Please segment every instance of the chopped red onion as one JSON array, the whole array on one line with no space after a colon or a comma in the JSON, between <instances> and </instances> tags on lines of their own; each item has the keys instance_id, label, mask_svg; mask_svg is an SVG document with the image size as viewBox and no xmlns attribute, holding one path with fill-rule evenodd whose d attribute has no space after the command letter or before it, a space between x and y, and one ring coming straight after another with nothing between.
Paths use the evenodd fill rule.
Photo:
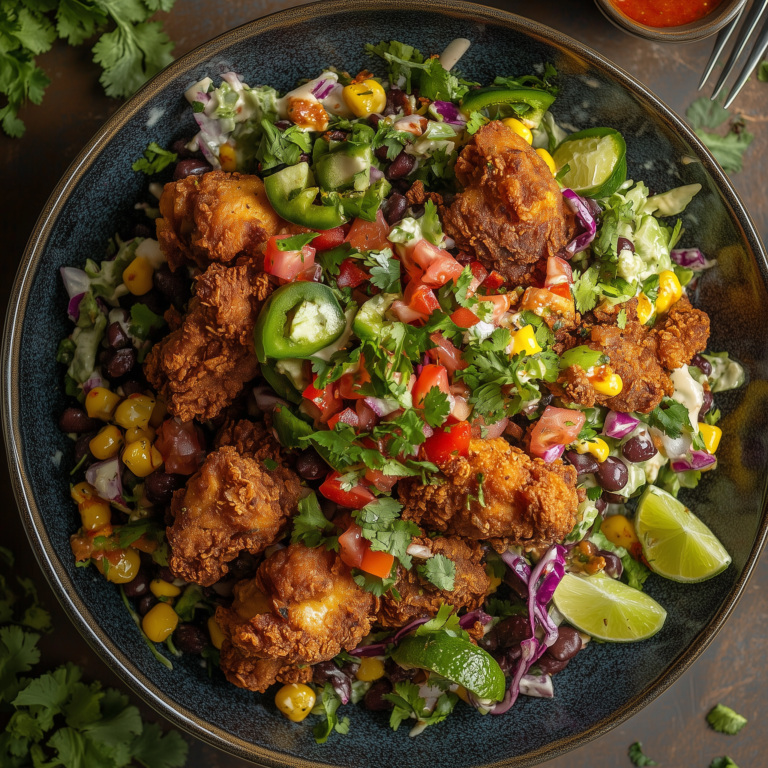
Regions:
<instances>
[{"instance_id":1,"label":"chopped red onion","mask_svg":"<svg viewBox=\"0 0 768 768\"><path fill-rule=\"evenodd\" d=\"M374 166L371 166L369 174L371 185L377 182L384 177L384 173L380 170Z\"/></svg>"},{"instance_id":2,"label":"chopped red onion","mask_svg":"<svg viewBox=\"0 0 768 768\"><path fill-rule=\"evenodd\" d=\"M554 691L551 676L546 674L539 676L529 675L527 674L522 676L519 686L521 694L533 697L546 698L554 698Z\"/></svg>"},{"instance_id":3,"label":"chopped red onion","mask_svg":"<svg viewBox=\"0 0 768 768\"><path fill-rule=\"evenodd\" d=\"M382 417L387 416L400 408L400 406L396 400L385 398L365 397L363 401L377 416Z\"/></svg>"},{"instance_id":4,"label":"chopped red onion","mask_svg":"<svg viewBox=\"0 0 768 768\"><path fill-rule=\"evenodd\" d=\"M316 84L312 90L312 94L319 100L322 100L328 97L336 84L336 80L330 78L322 80Z\"/></svg>"},{"instance_id":5,"label":"chopped red onion","mask_svg":"<svg viewBox=\"0 0 768 768\"><path fill-rule=\"evenodd\" d=\"M232 72L228 72L221 75L222 80L228 82L231 87L237 92L241 91L243 88L243 84L239 77L236 73Z\"/></svg>"},{"instance_id":6,"label":"chopped red onion","mask_svg":"<svg viewBox=\"0 0 768 768\"><path fill-rule=\"evenodd\" d=\"M61 267L60 271L64 285L71 300L77 297L81 297L88 289L91 281L83 270L71 267Z\"/></svg>"},{"instance_id":7,"label":"chopped red onion","mask_svg":"<svg viewBox=\"0 0 768 768\"><path fill-rule=\"evenodd\" d=\"M74 322L78 321L80 313L79 306L81 301L85 294L86 293L81 293L72 297L69 302L67 311L69 319Z\"/></svg>"},{"instance_id":8,"label":"chopped red onion","mask_svg":"<svg viewBox=\"0 0 768 768\"><path fill-rule=\"evenodd\" d=\"M86 472L86 480L94 487L101 498L125 506L125 501L122 494L122 484L119 457L116 456L110 459L91 465Z\"/></svg>"},{"instance_id":9,"label":"chopped red onion","mask_svg":"<svg viewBox=\"0 0 768 768\"><path fill-rule=\"evenodd\" d=\"M499 421L487 426L483 417L480 416L473 420L471 428L472 437L476 439L493 439L501 436L509 423L509 418L505 417Z\"/></svg>"},{"instance_id":10,"label":"chopped red onion","mask_svg":"<svg viewBox=\"0 0 768 768\"><path fill-rule=\"evenodd\" d=\"M697 271L709 268L716 264L716 260L708 261L701 250L697 248L691 249L673 249L670 253L672 260L679 265Z\"/></svg>"},{"instance_id":11,"label":"chopped red onion","mask_svg":"<svg viewBox=\"0 0 768 768\"><path fill-rule=\"evenodd\" d=\"M543 451L539 456L543 460L548 463L553 462L562 456L565 446L563 445L553 445Z\"/></svg>"},{"instance_id":12,"label":"chopped red onion","mask_svg":"<svg viewBox=\"0 0 768 768\"><path fill-rule=\"evenodd\" d=\"M90 390L97 387L101 387L105 385L105 381L98 370L94 370L89 376L89 378L82 385L83 393L87 395Z\"/></svg>"},{"instance_id":13,"label":"chopped red onion","mask_svg":"<svg viewBox=\"0 0 768 768\"><path fill-rule=\"evenodd\" d=\"M441 118L444 123L460 126L464 126L466 121L461 114L457 106L450 102L442 101L433 101L429 108L430 113L437 118Z\"/></svg>"},{"instance_id":14,"label":"chopped red onion","mask_svg":"<svg viewBox=\"0 0 768 768\"><path fill-rule=\"evenodd\" d=\"M564 250L564 255L568 258L586 249L593 240L596 234L597 224L591 209L587 201L579 196L569 188L564 188L562 192L565 201L575 214L586 231L579 235L566 246Z\"/></svg>"},{"instance_id":15,"label":"chopped red onion","mask_svg":"<svg viewBox=\"0 0 768 768\"><path fill-rule=\"evenodd\" d=\"M279 404L289 407L287 402L275 395L271 388L265 386L253 388L253 393L256 404L261 411L270 411L274 410L275 406Z\"/></svg>"},{"instance_id":16,"label":"chopped red onion","mask_svg":"<svg viewBox=\"0 0 768 768\"><path fill-rule=\"evenodd\" d=\"M193 115L200 129L198 142L200 149L208 162L215 169L220 169L221 165L217 155L212 152L211 145L219 146L226 142L229 133L221 131L221 121L211 117L202 112Z\"/></svg>"},{"instance_id":17,"label":"chopped red onion","mask_svg":"<svg viewBox=\"0 0 768 768\"><path fill-rule=\"evenodd\" d=\"M480 609L476 609L476 610L469 612L459 619L459 624L462 629L466 629L473 626L476 622L480 622L484 626L493 620L493 617L489 615Z\"/></svg>"},{"instance_id":18,"label":"chopped red onion","mask_svg":"<svg viewBox=\"0 0 768 768\"><path fill-rule=\"evenodd\" d=\"M605 419L602 435L617 439L622 439L632 432L640 422L640 420L628 414L610 410Z\"/></svg>"},{"instance_id":19,"label":"chopped red onion","mask_svg":"<svg viewBox=\"0 0 768 768\"><path fill-rule=\"evenodd\" d=\"M696 450L690 450L690 458L676 459L671 462L671 467L674 472L680 472L692 470L700 470L713 469L717 461L716 457L704 451Z\"/></svg>"}]
</instances>

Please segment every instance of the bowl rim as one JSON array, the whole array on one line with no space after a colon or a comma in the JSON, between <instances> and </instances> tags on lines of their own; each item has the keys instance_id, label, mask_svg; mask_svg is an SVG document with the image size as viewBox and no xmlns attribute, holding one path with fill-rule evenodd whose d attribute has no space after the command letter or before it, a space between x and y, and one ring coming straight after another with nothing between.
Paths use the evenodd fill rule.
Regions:
<instances>
[{"instance_id":1,"label":"bowl rim","mask_svg":"<svg viewBox=\"0 0 768 768\"><path fill-rule=\"evenodd\" d=\"M746 5L747 0L731 0L722 4L705 17L690 23L673 27L652 27L636 21L627 16L618 9L611 0L595 0L596 5L606 19L619 29L624 32L640 38L655 42L668 43L686 43L697 42L707 38L719 32L728 24L733 21Z\"/></svg>"},{"instance_id":2,"label":"bowl rim","mask_svg":"<svg viewBox=\"0 0 768 768\"><path fill-rule=\"evenodd\" d=\"M33 275L64 203L70 198L81 178L118 131L136 115L152 97L163 90L165 78L183 75L235 43L265 32L341 12L358 11L425 11L422 0L322 0L313 3L283 10L246 23L190 51L152 78L97 131L71 164L49 198L34 227L18 269L9 302L3 337L2 374L2 422L14 494L29 540L41 569L72 622L95 652L125 684L172 724L223 751L258 764L278 768L335 768L332 764L282 754L244 740L200 719L184 705L176 705L124 654L96 622L90 609L69 586L69 575L57 562L23 462L19 414L21 325L27 308ZM462 0L431 0L429 12L500 25L579 56L615 79L689 144L715 182L731 216L752 256L768 270L768 258L751 218L725 173L686 123L636 79L591 48L547 26L502 10ZM742 595L768 536L768 498L764 498L761 520L741 574L714 617L679 657L671 662L654 683L616 711L575 736L561 738L524 755L489 763L485 768L535 765L579 747L611 730L642 709L677 680L714 639Z\"/></svg>"}]
</instances>

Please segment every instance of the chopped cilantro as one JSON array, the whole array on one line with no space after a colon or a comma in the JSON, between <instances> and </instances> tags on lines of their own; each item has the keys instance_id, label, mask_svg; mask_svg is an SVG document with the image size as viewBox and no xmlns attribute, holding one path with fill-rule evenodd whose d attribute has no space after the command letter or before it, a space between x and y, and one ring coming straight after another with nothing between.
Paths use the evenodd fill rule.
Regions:
<instances>
[{"instance_id":1,"label":"chopped cilantro","mask_svg":"<svg viewBox=\"0 0 768 768\"><path fill-rule=\"evenodd\" d=\"M659 274L653 274L646 279L642 284L642 291L651 302L655 302L658 296L659 286Z\"/></svg>"},{"instance_id":2,"label":"chopped cilantro","mask_svg":"<svg viewBox=\"0 0 768 768\"><path fill-rule=\"evenodd\" d=\"M731 120L726 133L714 133L705 129L719 129L721 125L732 117L731 113L721 105L723 99L712 101L704 96L693 102L686 112L686 117L689 123L726 172L733 173L742 171L744 154L755 136L744 129L744 122L737 119Z\"/></svg>"},{"instance_id":3,"label":"chopped cilantro","mask_svg":"<svg viewBox=\"0 0 768 768\"><path fill-rule=\"evenodd\" d=\"M426 200L424 213L420 220L422 233L424 238L435 246L439 246L442 242L444 237L436 206L431 200Z\"/></svg>"},{"instance_id":4,"label":"chopped cilantro","mask_svg":"<svg viewBox=\"0 0 768 768\"><path fill-rule=\"evenodd\" d=\"M385 121L381 120L371 143L372 150L375 150L383 146L387 147L387 160L392 161L399 155L405 145L412 141L414 138L413 134L395 129Z\"/></svg>"},{"instance_id":5,"label":"chopped cilantro","mask_svg":"<svg viewBox=\"0 0 768 768\"><path fill-rule=\"evenodd\" d=\"M600 498L602 494L602 488L599 486L594 486L586 489L587 497L590 500L594 501Z\"/></svg>"},{"instance_id":6,"label":"chopped cilantro","mask_svg":"<svg viewBox=\"0 0 768 768\"><path fill-rule=\"evenodd\" d=\"M142 340L146 340L153 331L158 330L166 325L166 321L160 316L156 314L146 305L142 303L136 303L131 308L131 324L129 327L129 333L134 336Z\"/></svg>"},{"instance_id":7,"label":"chopped cilantro","mask_svg":"<svg viewBox=\"0 0 768 768\"><path fill-rule=\"evenodd\" d=\"M576 279L572 288L577 311L583 314L593 309L597 302L597 297L599 293L597 286L598 270L597 266L592 266Z\"/></svg>"},{"instance_id":8,"label":"chopped cilantro","mask_svg":"<svg viewBox=\"0 0 768 768\"><path fill-rule=\"evenodd\" d=\"M658 763L645 755L642 750L642 744L639 742L635 742L630 746L628 751L629 757L633 764L639 768L643 768L647 766L656 766Z\"/></svg>"},{"instance_id":9,"label":"chopped cilantro","mask_svg":"<svg viewBox=\"0 0 768 768\"><path fill-rule=\"evenodd\" d=\"M267 458L263 460L265 466L269 471L273 471L278 468L279 464L271 458Z\"/></svg>"},{"instance_id":10,"label":"chopped cilantro","mask_svg":"<svg viewBox=\"0 0 768 768\"><path fill-rule=\"evenodd\" d=\"M142 172L148 175L152 175L160 172L177 159L177 154L162 148L155 142L151 142L144 152L144 156L136 160L132 165L132 170Z\"/></svg>"},{"instance_id":11,"label":"chopped cilantro","mask_svg":"<svg viewBox=\"0 0 768 768\"><path fill-rule=\"evenodd\" d=\"M353 568L353 579L358 586L377 597L381 597L387 592L391 590L396 599L399 599L397 591L394 587L397 579L391 575L384 579Z\"/></svg>"},{"instance_id":12,"label":"chopped cilantro","mask_svg":"<svg viewBox=\"0 0 768 768\"><path fill-rule=\"evenodd\" d=\"M367 505L360 510L353 512L354 519L361 528L362 536L370 542L372 551L381 551L390 553L403 564L404 568L410 569L412 563L411 558L406 551L413 537L421 535L419 527L413 522L400 519L399 514L403 506L390 497L383 496Z\"/></svg>"},{"instance_id":13,"label":"chopped cilantro","mask_svg":"<svg viewBox=\"0 0 768 768\"><path fill-rule=\"evenodd\" d=\"M314 726L313 731L316 743L321 744L325 743L334 729L338 733L346 735L349 731L349 717L344 717L340 722L336 714L342 700L330 683L326 683L313 712L320 710L317 714L324 714L324 719Z\"/></svg>"},{"instance_id":14,"label":"chopped cilantro","mask_svg":"<svg viewBox=\"0 0 768 768\"><path fill-rule=\"evenodd\" d=\"M707 715L707 720L710 726L717 732L732 735L736 734L748 723L747 719L730 708L721 704L717 704Z\"/></svg>"},{"instance_id":15,"label":"chopped cilantro","mask_svg":"<svg viewBox=\"0 0 768 768\"><path fill-rule=\"evenodd\" d=\"M428 392L423 403L423 412L425 420L430 426L436 428L442 425L445 421L450 413L450 403L447 395L434 385Z\"/></svg>"},{"instance_id":16,"label":"chopped cilantro","mask_svg":"<svg viewBox=\"0 0 768 768\"><path fill-rule=\"evenodd\" d=\"M714 759L710 764L710 768L739 768L731 758L727 756L723 756Z\"/></svg>"},{"instance_id":17,"label":"chopped cilantro","mask_svg":"<svg viewBox=\"0 0 768 768\"><path fill-rule=\"evenodd\" d=\"M317 260L321 265L325 273L327 278L338 276L341 264L345 259L360 253L353 249L349 243L344 243L337 247L323 252L317 255Z\"/></svg>"},{"instance_id":18,"label":"chopped cilantro","mask_svg":"<svg viewBox=\"0 0 768 768\"><path fill-rule=\"evenodd\" d=\"M385 293L394 293L400 291L399 283L401 271L401 262L393 258L392 249L386 248L380 251L370 251L365 254L364 263L370 268L370 283Z\"/></svg>"},{"instance_id":19,"label":"chopped cilantro","mask_svg":"<svg viewBox=\"0 0 768 768\"><path fill-rule=\"evenodd\" d=\"M288 237L281 237L274 241L278 251L285 252L299 251L313 240L321 234L317 232L311 232L293 235Z\"/></svg>"},{"instance_id":20,"label":"chopped cilantro","mask_svg":"<svg viewBox=\"0 0 768 768\"><path fill-rule=\"evenodd\" d=\"M424 59L419 50L409 45L395 41L386 42L382 41L378 45L366 44L365 48L368 55L372 57L377 56L388 62L389 77L391 84L403 87L406 92L411 93L411 65L422 63ZM389 54L393 58L387 58Z\"/></svg>"},{"instance_id":21,"label":"chopped cilantro","mask_svg":"<svg viewBox=\"0 0 768 768\"><path fill-rule=\"evenodd\" d=\"M383 697L395 705L390 717L390 725L395 732L401 723L408 720L413 714L418 724L431 725L443 721L452 711L458 701L458 696L452 692L441 693L434 708L431 712L426 708L426 702L419 694L419 686L407 681L395 683L393 693L385 694Z\"/></svg>"},{"instance_id":22,"label":"chopped cilantro","mask_svg":"<svg viewBox=\"0 0 768 768\"><path fill-rule=\"evenodd\" d=\"M436 554L429 558L424 564L417 567L418 574L436 586L439 589L447 591L453 591L454 587L456 572L456 564L444 555L440 554Z\"/></svg>"},{"instance_id":23,"label":"chopped cilantro","mask_svg":"<svg viewBox=\"0 0 768 768\"><path fill-rule=\"evenodd\" d=\"M618 314L617 319L617 325L621 330L625 329L627 321L627 317L626 310L622 309Z\"/></svg>"},{"instance_id":24,"label":"chopped cilantro","mask_svg":"<svg viewBox=\"0 0 768 768\"><path fill-rule=\"evenodd\" d=\"M309 133L305 133L297 126L291 126L282 132L266 118L261 121L263 133L260 145L256 154L256 159L261 163L262 171L267 171L282 165L294 165L298 163L302 153L309 153L311 149L311 139Z\"/></svg>"},{"instance_id":25,"label":"chopped cilantro","mask_svg":"<svg viewBox=\"0 0 768 768\"><path fill-rule=\"evenodd\" d=\"M324 531L334 531L334 524L326 519L319 505L316 494L313 492L298 502L298 513L293 518L293 530L291 536L291 543L301 542L309 548L315 548L321 545L335 542L337 547L330 547L338 549L338 540L323 535Z\"/></svg>"},{"instance_id":26,"label":"chopped cilantro","mask_svg":"<svg viewBox=\"0 0 768 768\"><path fill-rule=\"evenodd\" d=\"M664 397L660 405L655 408L651 413L649 422L650 426L655 427L663 432L669 437L676 440L682 433L682 429L685 427L691 428L690 420L688 411L683 404L676 401L668 397Z\"/></svg>"},{"instance_id":27,"label":"chopped cilantro","mask_svg":"<svg viewBox=\"0 0 768 768\"><path fill-rule=\"evenodd\" d=\"M472 135L478 131L481 127L489 122L489 119L484 116L479 112L473 111L470 115L466 125L466 130L468 134Z\"/></svg>"}]
</instances>

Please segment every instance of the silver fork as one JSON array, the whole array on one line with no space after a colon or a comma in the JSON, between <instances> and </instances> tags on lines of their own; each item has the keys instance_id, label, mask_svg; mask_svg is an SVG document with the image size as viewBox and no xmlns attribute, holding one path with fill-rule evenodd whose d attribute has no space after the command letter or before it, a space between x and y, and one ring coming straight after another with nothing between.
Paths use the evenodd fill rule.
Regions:
<instances>
[{"instance_id":1,"label":"silver fork","mask_svg":"<svg viewBox=\"0 0 768 768\"><path fill-rule=\"evenodd\" d=\"M732 51L715 86L711 99L716 100L728 78L732 73L750 38L768 8L768 0L755 0L745 17ZM745 66L727 98L724 106L729 107L765 53L768 48L768 19L760 32ZM699 85L699 91L704 87L718 59L723 52L731 35L740 21L741 16L737 16L731 23L718 34L713 50Z\"/></svg>"}]
</instances>

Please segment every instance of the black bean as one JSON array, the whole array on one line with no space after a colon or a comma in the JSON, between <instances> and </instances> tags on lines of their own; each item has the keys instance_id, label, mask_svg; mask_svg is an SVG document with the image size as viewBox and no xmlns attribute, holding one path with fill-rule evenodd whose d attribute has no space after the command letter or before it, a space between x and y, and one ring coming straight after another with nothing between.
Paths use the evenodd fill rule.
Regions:
<instances>
[{"instance_id":1,"label":"black bean","mask_svg":"<svg viewBox=\"0 0 768 768\"><path fill-rule=\"evenodd\" d=\"M173 635L174 642L177 648L183 653L194 655L200 655L205 647L209 644L209 639L205 632L198 626L188 623L183 623L178 625Z\"/></svg>"},{"instance_id":2,"label":"black bean","mask_svg":"<svg viewBox=\"0 0 768 768\"><path fill-rule=\"evenodd\" d=\"M527 600L528 594L528 590L527 586L517 574L512 569L507 569L504 577L504 581L512 590L517 596L524 600Z\"/></svg>"},{"instance_id":3,"label":"black bean","mask_svg":"<svg viewBox=\"0 0 768 768\"><path fill-rule=\"evenodd\" d=\"M135 349L132 348L128 349L110 350L104 361L106 368L106 375L111 378L119 378L130 372L134 366L137 360L137 355Z\"/></svg>"},{"instance_id":4,"label":"black bean","mask_svg":"<svg viewBox=\"0 0 768 768\"><path fill-rule=\"evenodd\" d=\"M170 504L174 491L182 487L186 481L186 477L182 475L168 473L161 471L157 471L147 476L144 480L144 491L147 497L153 504L165 505Z\"/></svg>"},{"instance_id":5,"label":"black bean","mask_svg":"<svg viewBox=\"0 0 768 768\"><path fill-rule=\"evenodd\" d=\"M703 403L698 416L698 421L704 422L704 417L710 410L712 406L714 401L712 392L708 389L704 389L703 396Z\"/></svg>"},{"instance_id":6,"label":"black bean","mask_svg":"<svg viewBox=\"0 0 768 768\"><path fill-rule=\"evenodd\" d=\"M627 498L624 496L606 491L604 491L601 497L606 504L623 504L626 502Z\"/></svg>"},{"instance_id":7,"label":"black bean","mask_svg":"<svg viewBox=\"0 0 768 768\"><path fill-rule=\"evenodd\" d=\"M410 680L417 674L418 670L413 668L409 669L406 669L400 666L392 659L388 659L385 663L385 671L390 680L394 683Z\"/></svg>"},{"instance_id":8,"label":"black bean","mask_svg":"<svg viewBox=\"0 0 768 768\"><path fill-rule=\"evenodd\" d=\"M576 468L578 475L596 473L598 469L598 463L594 457L590 453L580 454L575 451L567 451L563 454L565 459Z\"/></svg>"},{"instance_id":9,"label":"black bean","mask_svg":"<svg viewBox=\"0 0 768 768\"><path fill-rule=\"evenodd\" d=\"M658 452L653 442L647 433L642 433L634 436L622 445L622 454L628 460L634 463L644 462L655 456Z\"/></svg>"},{"instance_id":10,"label":"black bean","mask_svg":"<svg viewBox=\"0 0 768 768\"><path fill-rule=\"evenodd\" d=\"M64 411L60 417L59 422L60 429L64 432L69 433L80 433L97 431L105 424L100 420L89 417L84 409L76 407L69 407Z\"/></svg>"},{"instance_id":11,"label":"black bean","mask_svg":"<svg viewBox=\"0 0 768 768\"><path fill-rule=\"evenodd\" d=\"M187 138L176 140L171 146L171 151L177 154L178 157L185 158L193 157L199 154L199 152L191 152L187 147L191 140Z\"/></svg>"},{"instance_id":12,"label":"black bean","mask_svg":"<svg viewBox=\"0 0 768 768\"><path fill-rule=\"evenodd\" d=\"M309 154L305 153L301 153L299 157L299 162L304 163L310 163L311 161L311 157Z\"/></svg>"},{"instance_id":13,"label":"black bean","mask_svg":"<svg viewBox=\"0 0 768 768\"><path fill-rule=\"evenodd\" d=\"M554 396L550 393L545 393L547 394L542 395L537 406L538 410L542 410L551 404Z\"/></svg>"},{"instance_id":14,"label":"black bean","mask_svg":"<svg viewBox=\"0 0 768 768\"><path fill-rule=\"evenodd\" d=\"M374 682L365 694L364 701L367 709L373 711L386 711L394 708L394 704L388 700L384 698L385 695L391 693L393 689L392 683L384 677Z\"/></svg>"},{"instance_id":15,"label":"black bean","mask_svg":"<svg viewBox=\"0 0 768 768\"><path fill-rule=\"evenodd\" d=\"M712 372L712 366L710 362L700 354L696 353L691 360L691 365L692 365L700 369L706 376L710 376Z\"/></svg>"},{"instance_id":16,"label":"black bean","mask_svg":"<svg viewBox=\"0 0 768 768\"><path fill-rule=\"evenodd\" d=\"M410 210L413 218L418 219L424 215L425 211L425 206L421 204L411 205Z\"/></svg>"},{"instance_id":17,"label":"black bean","mask_svg":"<svg viewBox=\"0 0 768 768\"><path fill-rule=\"evenodd\" d=\"M327 133L328 139L339 142L346 140L348 135L345 131L339 130L332 130Z\"/></svg>"},{"instance_id":18,"label":"black bean","mask_svg":"<svg viewBox=\"0 0 768 768\"><path fill-rule=\"evenodd\" d=\"M151 593L141 598L138 605L138 613L143 616L147 614L158 602L157 598Z\"/></svg>"},{"instance_id":19,"label":"black bean","mask_svg":"<svg viewBox=\"0 0 768 768\"><path fill-rule=\"evenodd\" d=\"M410 189L412 185L407 179L403 178L392 181L392 185L393 189L405 195Z\"/></svg>"},{"instance_id":20,"label":"black bean","mask_svg":"<svg viewBox=\"0 0 768 768\"><path fill-rule=\"evenodd\" d=\"M89 444L91 440L98 432L89 432L80 435L75 444L75 462L79 463L84 456L89 456L90 461L86 460L86 464L93 462L93 457L90 452Z\"/></svg>"},{"instance_id":21,"label":"black bean","mask_svg":"<svg viewBox=\"0 0 768 768\"><path fill-rule=\"evenodd\" d=\"M297 473L303 478L307 480L317 480L326 475L328 471L328 466L319 455L314 448L310 447L301 452L297 458L295 468Z\"/></svg>"},{"instance_id":22,"label":"black bean","mask_svg":"<svg viewBox=\"0 0 768 768\"><path fill-rule=\"evenodd\" d=\"M601 497L594 501L594 503L596 508L601 515L604 513L607 507L607 502Z\"/></svg>"},{"instance_id":23,"label":"black bean","mask_svg":"<svg viewBox=\"0 0 768 768\"><path fill-rule=\"evenodd\" d=\"M282 131L288 129L293 124L287 120L280 120L275 123L275 127Z\"/></svg>"},{"instance_id":24,"label":"black bean","mask_svg":"<svg viewBox=\"0 0 768 768\"><path fill-rule=\"evenodd\" d=\"M150 228L150 227L144 224L135 224L133 232L134 237L151 238L155 236L155 231L154 227Z\"/></svg>"},{"instance_id":25,"label":"black bean","mask_svg":"<svg viewBox=\"0 0 768 768\"><path fill-rule=\"evenodd\" d=\"M198 159L184 159L177 163L173 175L173 180L177 181L190 176L200 176L213 170L212 166L204 160Z\"/></svg>"},{"instance_id":26,"label":"black bean","mask_svg":"<svg viewBox=\"0 0 768 768\"><path fill-rule=\"evenodd\" d=\"M527 617L520 615L515 615L502 620L496 627L496 631L499 645L503 648L508 648L522 641L531 637L531 632L530 623Z\"/></svg>"},{"instance_id":27,"label":"black bean","mask_svg":"<svg viewBox=\"0 0 768 768\"><path fill-rule=\"evenodd\" d=\"M380 122L382 118L381 114L373 113L368 116L368 122L374 129L378 129L379 122Z\"/></svg>"},{"instance_id":28,"label":"black bean","mask_svg":"<svg viewBox=\"0 0 768 768\"><path fill-rule=\"evenodd\" d=\"M139 598L150 593L149 591L149 587L151 579L149 574L145 569L141 568L135 578L131 581L125 584L124 589L126 596L132 599L135 598Z\"/></svg>"},{"instance_id":29,"label":"black bean","mask_svg":"<svg viewBox=\"0 0 768 768\"><path fill-rule=\"evenodd\" d=\"M634 253L635 249L632 241L628 239L623 237L619 237L617 243L617 252L619 253L623 250L628 250Z\"/></svg>"},{"instance_id":30,"label":"black bean","mask_svg":"<svg viewBox=\"0 0 768 768\"><path fill-rule=\"evenodd\" d=\"M346 675L351 679L355 677L357 673L360 668L360 662L354 661L348 661L343 664L342 668L342 672Z\"/></svg>"},{"instance_id":31,"label":"black bean","mask_svg":"<svg viewBox=\"0 0 768 768\"><path fill-rule=\"evenodd\" d=\"M155 271L153 278L153 283L156 289L162 293L174 306L177 310L181 311L191 295L191 282L186 267L182 267L173 272L167 264L163 264L159 269Z\"/></svg>"},{"instance_id":32,"label":"black bean","mask_svg":"<svg viewBox=\"0 0 768 768\"><path fill-rule=\"evenodd\" d=\"M108 326L106 333L106 338L107 342L111 348L117 350L131 346L131 340L119 322L115 321Z\"/></svg>"},{"instance_id":33,"label":"black bean","mask_svg":"<svg viewBox=\"0 0 768 768\"><path fill-rule=\"evenodd\" d=\"M396 180L408 175L412 170L415 164L415 158L402 150L386 170L385 175L388 180Z\"/></svg>"},{"instance_id":34,"label":"black bean","mask_svg":"<svg viewBox=\"0 0 768 768\"><path fill-rule=\"evenodd\" d=\"M547 651L537 662L543 674L553 675L562 670L570 663L570 660L560 661L553 656Z\"/></svg>"},{"instance_id":35,"label":"black bean","mask_svg":"<svg viewBox=\"0 0 768 768\"><path fill-rule=\"evenodd\" d=\"M143 394L149 388L144 384L135 380L129 380L121 384L124 395L127 397L133 394Z\"/></svg>"},{"instance_id":36,"label":"black bean","mask_svg":"<svg viewBox=\"0 0 768 768\"><path fill-rule=\"evenodd\" d=\"M491 652L497 649L499 644L496 628L495 627L476 641L478 646L488 652Z\"/></svg>"},{"instance_id":37,"label":"black bean","mask_svg":"<svg viewBox=\"0 0 768 768\"><path fill-rule=\"evenodd\" d=\"M385 204L384 209L384 214L388 224L393 225L402 219L408 207L408 203L405 196L396 191L390 195Z\"/></svg>"},{"instance_id":38,"label":"black bean","mask_svg":"<svg viewBox=\"0 0 768 768\"><path fill-rule=\"evenodd\" d=\"M613 578L620 578L623 572L623 564L620 558L616 554L603 550L599 550L598 555L604 558L606 564L604 570L605 574Z\"/></svg>"},{"instance_id":39,"label":"black bean","mask_svg":"<svg viewBox=\"0 0 768 768\"><path fill-rule=\"evenodd\" d=\"M168 566L160 566L156 571L156 578L158 578L171 584L175 579L174 575Z\"/></svg>"},{"instance_id":40,"label":"black bean","mask_svg":"<svg viewBox=\"0 0 768 768\"><path fill-rule=\"evenodd\" d=\"M582 640L578 631L570 627L564 626L560 626L558 633L558 638L553 645L549 647L548 653L561 662L571 659L581 650L582 644Z\"/></svg>"},{"instance_id":41,"label":"black bean","mask_svg":"<svg viewBox=\"0 0 768 768\"><path fill-rule=\"evenodd\" d=\"M374 150L374 154L378 160L382 161L387 161L388 157L387 156L388 151L388 147L382 146Z\"/></svg>"},{"instance_id":42,"label":"black bean","mask_svg":"<svg viewBox=\"0 0 768 768\"><path fill-rule=\"evenodd\" d=\"M340 668L332 661L323 661L312 666L313 682L320 684L327 682L329 682L343 674Z\"/></svg>"},{"instance_id":43,"label":"black bean","mask_svg":"<svg viewBox=\"0 0 768 768\"><path fill-rule=\"evenodd\" d=\"M134 304L144 304L154 313L162 316L167 308L167 302L159 292L154 288L139 297L129 293L120 297L119 301L120 307L126 310L130 310Z\"/></svg>"},{"instance_id":44,"label":"black bean","mask_svg":"<svg viewBox=\"0 0 768 768\"><path fill-rule=\"evenodd\" d=\"M596 473L596 478L602 488L611 492L619 491L626 486L628 479L628 470L625 464L619 458L608 456L603 463L598 464Z\"/></svg>"}]
</instances>

